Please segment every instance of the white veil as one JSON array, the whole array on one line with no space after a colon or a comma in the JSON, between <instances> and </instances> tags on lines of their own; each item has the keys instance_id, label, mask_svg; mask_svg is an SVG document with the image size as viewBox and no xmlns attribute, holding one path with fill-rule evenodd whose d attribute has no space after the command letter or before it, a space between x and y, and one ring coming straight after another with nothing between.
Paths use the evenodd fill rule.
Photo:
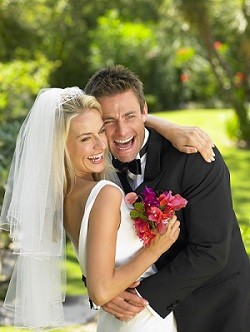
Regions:
<instances>
[{"instance_id":1,"label":"white veil","mask_svg":"<svg viewBox=\"0 0 250 332\"><path fill-rule=\"evenodd\" d=\"M17 139L16 148L12 162L0 218L0 228L10 231L11 236L16 248L14 252L18 256L4 304L6 308L14 311L14 324L23 327L38 328L58 325L64 321L62 305L65 295L65 288L61 287L65 284L65 273L63 265L65 254L65 234L63 226L63 195L64 173L64 141L59 133L64 132L64 117L61 107L63 103L83 93L78 87L64 89L54 88L41 90L36 99L33 106L21 128Z\"/></svg>"}]
</instances>

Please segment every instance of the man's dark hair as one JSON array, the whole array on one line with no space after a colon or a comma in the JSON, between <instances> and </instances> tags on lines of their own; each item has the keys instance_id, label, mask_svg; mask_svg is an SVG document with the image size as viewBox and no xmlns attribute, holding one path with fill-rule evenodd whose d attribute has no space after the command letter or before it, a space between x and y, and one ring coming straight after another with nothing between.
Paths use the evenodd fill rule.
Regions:
<instances>
[{"instance_id":1,"label":"man's dark hair","mask_svg":"<svg viewBox=\"0 0 250 332\"><path fill-rule=\"evenodd\" d=\"M128 90L132 90L138 101L140 105L141 111L143 111L145 100L143 90L143 84L137 76L129 69L121 65L115 65L115 66L102 69L93 75L89 80L84 90L86 94L94 96L98 99L105 96L111 96L115 95L119 93L127 92Z\"/></svg>"}]
</instances>

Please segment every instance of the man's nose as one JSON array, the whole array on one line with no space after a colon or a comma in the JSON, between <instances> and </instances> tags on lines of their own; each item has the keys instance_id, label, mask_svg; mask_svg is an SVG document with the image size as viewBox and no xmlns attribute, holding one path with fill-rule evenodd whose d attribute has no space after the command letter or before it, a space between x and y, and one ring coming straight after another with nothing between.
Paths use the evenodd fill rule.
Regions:
<instances>
[{"instance_id":1,"label":"man's nose","mask_svg":"<svg viewBox=\"0 0 250 332\"><path fill-rule=\"evenodd\" d=\"M126 124L122 121L118 121L116 124L116 133L120 135L121 136L125 136L126 130Z\"/></svg>"}]
</instances>

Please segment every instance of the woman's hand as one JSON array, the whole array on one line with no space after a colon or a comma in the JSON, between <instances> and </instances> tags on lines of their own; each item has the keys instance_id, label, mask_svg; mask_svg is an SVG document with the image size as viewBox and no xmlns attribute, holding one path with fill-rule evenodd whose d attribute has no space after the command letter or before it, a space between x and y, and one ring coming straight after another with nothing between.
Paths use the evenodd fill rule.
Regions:
<instances>
[{"instance_id":1,"label":"woman's hand","mask_svg":"<svg viewBox=\"0 0 250 332\"><path fill-rule=\"evenodd\" d=\"M147 247L150 252L156 257L156 261L165 251L167 251L177 239L179 235L180 231L180 222L178 221L176 216L174 216L170 219L166 232L162 234L157 233L155 237L152 240L149 246Z\"/></svg>"},{"instance_id":2,"label":"woman's hand","mask_svg":"<svg viewBox=\"0 0 250 332\"><path fill-rule=\"evenodd\" d=\"M205 161L210 163L215 160L215 155L213 151L214 145L210 136L206 133L200 128L196 126L186 126L178 125L156 116L148 115L146 122L146 126L154 128L160 134L171 142L175 148L182 152L189 154L198 152L201 154Z\"/></svg>"}]
</instances>

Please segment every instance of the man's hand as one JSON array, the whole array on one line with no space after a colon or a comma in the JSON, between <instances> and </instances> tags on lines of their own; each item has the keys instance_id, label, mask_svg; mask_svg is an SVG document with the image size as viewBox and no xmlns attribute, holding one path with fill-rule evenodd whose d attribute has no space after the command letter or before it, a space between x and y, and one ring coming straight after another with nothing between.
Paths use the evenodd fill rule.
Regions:
<instances>
[{"instance_id":1,"label":"man's hand","mask_svg":"<svg viewBox=\"0 0 250 332\"><path fill-rule=\"evenodd\" d=\"M124 321L128 320L132 318L137 314L143 310L148 303L147 301L136 294L135 287L138 286L139 282L137 282L132 285L125 291L120 294L115 298L104 305L103 304L102 309L109 313L113 315L118 319Z\"/></svg>"}]
</instances>

